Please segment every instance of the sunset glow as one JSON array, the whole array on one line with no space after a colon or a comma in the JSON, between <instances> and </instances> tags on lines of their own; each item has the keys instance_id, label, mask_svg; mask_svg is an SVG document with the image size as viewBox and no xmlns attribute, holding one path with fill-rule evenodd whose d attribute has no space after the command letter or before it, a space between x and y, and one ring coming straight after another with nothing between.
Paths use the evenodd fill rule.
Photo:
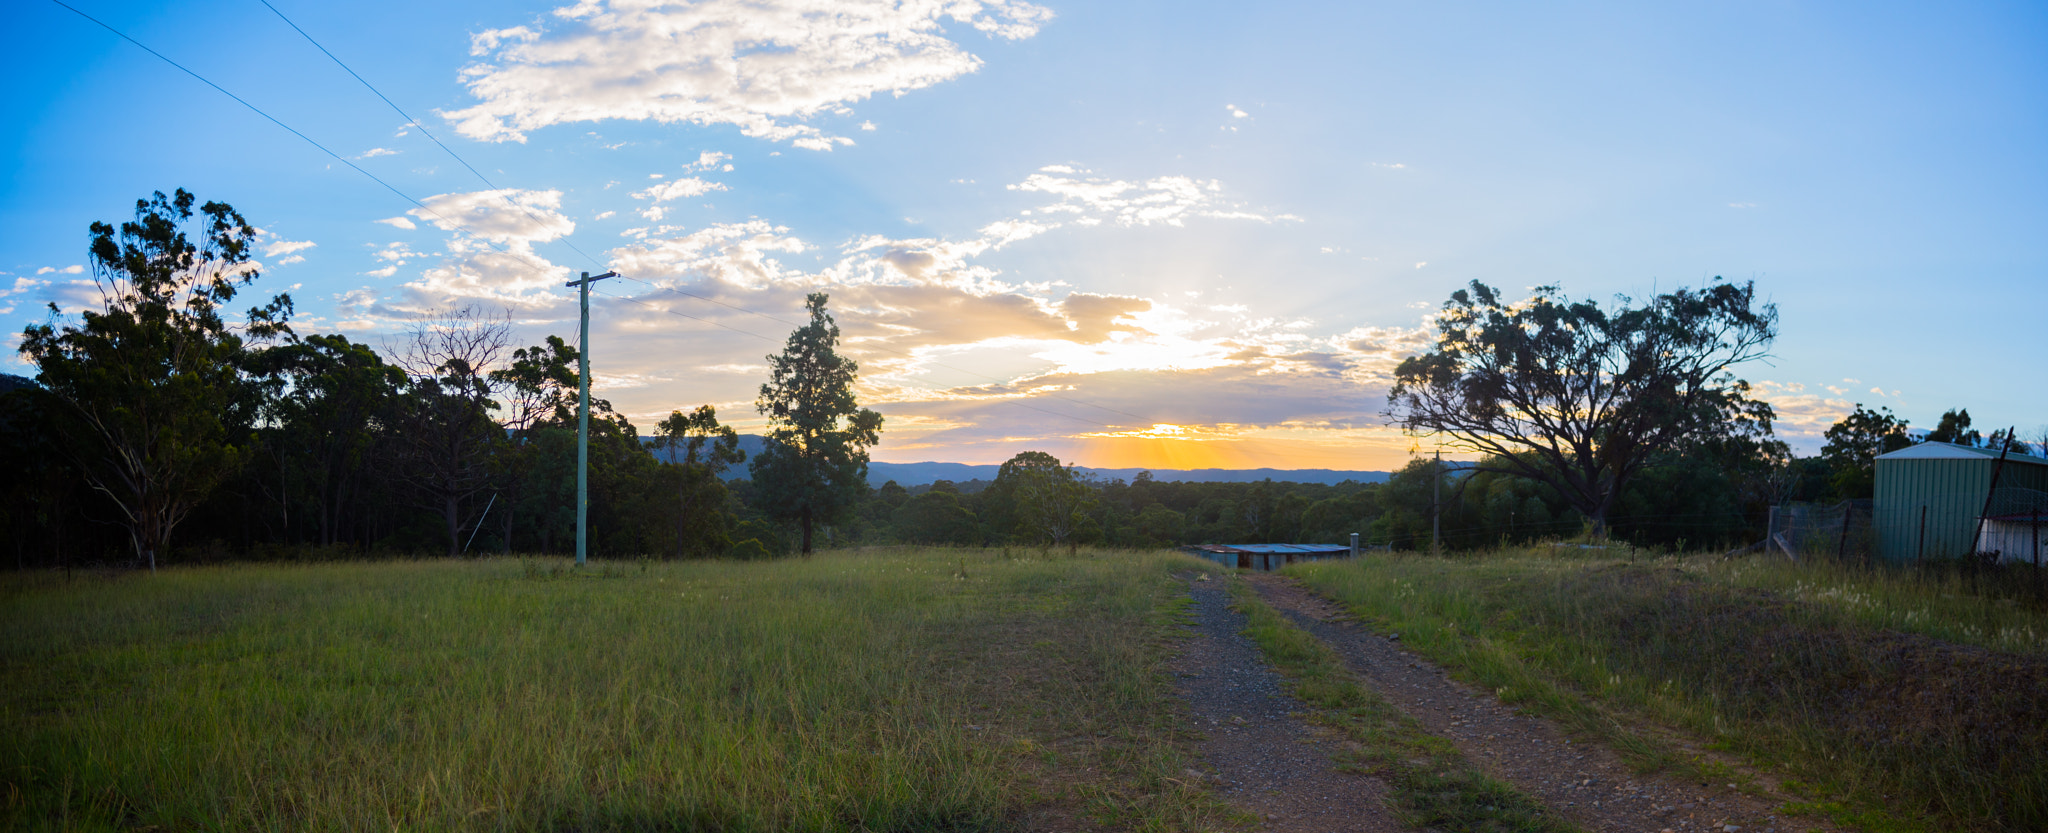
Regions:
<instances>
[{"instance_id":1,"label":"sunset glow","mask_svg":"<svg viewBox=\"0 0 2048 833\"><path fill-rule=\"evenodd\" d=\"M798 0L378 3L280 8L378 90L374 94L277 18L206 2L108 2L91 12L317 142L317 147L60 6L24 4L8 22L7 262L0 264L0 312L15 330L98 302L83 268L88 225L124 219L138 197L179 187L235 205L260 229L258 295L291 291L300 332L338 333L377 346L430 312L472 306L509 315L521 345L575 332L578 305L563 283L582 272L619 271L591 300L595 389L643 430L671 412L709 403L744 432L763 427L753 403L765 368L813 291L828 292L866 403L887 417L876 460L998 462L1027 449L1098 467L1396 468L1415 447L1383 417L1393 367L1430 345L1432 316L1452 292L1481 279L1515 299L1546 283L1577 299L1640 298L1721 275L1755 282L1783 314L1773 360L1738 370L1777 409L1779 434L1810 455L1828 426L1860 402L1929 426L1944 409L1966 406L1986 425L2030 427L2048 418L2048 394L1982 357L2031 355L2034 329L1981 326L1985 298L2011 309L2048 309L2048 213L2042 17L2017 6L1919 14L1847 4L1492 9L1486 15L1426 5L1287 3L1162 10L1112 2L833 3L830 15ZM89 130L115 102L131 124L178 125L206 112L207 130Z\"/></svg>"}]
</instances>

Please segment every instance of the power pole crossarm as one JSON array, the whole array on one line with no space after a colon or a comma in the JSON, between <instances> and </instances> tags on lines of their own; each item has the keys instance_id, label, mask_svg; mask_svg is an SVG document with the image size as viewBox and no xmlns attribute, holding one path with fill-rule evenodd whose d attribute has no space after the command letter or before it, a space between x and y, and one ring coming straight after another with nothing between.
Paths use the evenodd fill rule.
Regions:
<instances>
[{"instance_id":1,"label":"power pole crossarm","mask_svg":"<svg viewBox=\"0 0 2048 833\"><path fill-rule=\"evenodd\" d=\"M589 319L589 288L595 281L619 276L614 270L595 276L583 271L579 280L568 282L566 286L578 289L580 310L578 363L579 383L579 420L576 521L577 525L576 563L579 568L587 562L588 463L589 405L590 372L589 367L590 341L588 329Z\"/></svg>"}]
</instances>

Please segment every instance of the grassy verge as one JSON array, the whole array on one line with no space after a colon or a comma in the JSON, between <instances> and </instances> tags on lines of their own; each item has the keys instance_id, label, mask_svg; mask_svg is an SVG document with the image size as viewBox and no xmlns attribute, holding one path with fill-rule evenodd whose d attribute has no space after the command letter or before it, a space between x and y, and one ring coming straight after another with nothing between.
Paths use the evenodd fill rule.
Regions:
<instances>
[{"instance_id":1,"label":"grassy verge","mask_svg":"<svg viewBox=\"0 0 2048 833\"><path fill-rule=\"evenodd\" d=\"M1266 603L1244 581L1231 580L1233 606L1247 616L1247 633L1286 678L1290 693L1318 710L1314 719L1342 731L1355 744L1348 762L1387 781L1402 823L1410 827L1448 831L1576 831L1575 827L1529 796L1479 771L1448 741L1428 734L1417 721L1394 707L1359 681L1330 646L1293 624Z\"/></svg>"},{"instance_id":2,"label":"grassy verge","mask_svg":"<svg viewBox=\"0 0 2048 833\"><path fill-rule=\"evenodd\" d=\"M900 549L764 563L661 563L566 571L558 561L503 560L203 568L112 578L0 577L0 718L10 738L0 749L0 825L10 829L500 829L999 830L1047 816L1063 825L1170 830L1218 826L1229 810L1177 778L1184 768L1163 665L1180 555L1098 552L1048 562L979 551Z\"/></svg>"},{"instance_id":3,"label":"grassy verge","mask_svg":"<svg viewBox=\"0 0 2048 833\"><path fill-rule=\"evenodd\" d=\"M1399 631L1408 645L1476 682L1614 745L1645 769L1674 764L1722 779L1726 774L1657 740L1666 727L1785 775L1784 786L1811 799L1788 810L1825 813L1841 823L1872 830L2048 830L2048 660L2029 634L2043 632L2041 613L2000 599L1966 596L1939 581L1916 587L1908 577L1754 559L1731 561L1705 556L1630 560L1557 556L1532 550L1452 558L1400 557L1297 568L1297 576L1362 617Z\"/></svg>"}]
</instances>

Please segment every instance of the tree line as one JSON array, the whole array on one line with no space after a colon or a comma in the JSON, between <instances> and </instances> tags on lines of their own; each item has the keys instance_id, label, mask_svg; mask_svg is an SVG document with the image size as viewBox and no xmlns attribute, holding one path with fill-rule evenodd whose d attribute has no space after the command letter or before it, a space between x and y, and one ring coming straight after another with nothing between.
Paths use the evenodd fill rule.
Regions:
<instances>
[{"instance_id":1,"label":"tree line","mask_svg":"<svg viewBox=\"0 0 2048 833\"><path fill-rule=\"evenodd\" d=\"M440 554L565 551L574 546L579 349L555 335L531 346L514 346L510 321L470 308L422 318L382 351L339 334L301 334L292 327L292 299L281 293L231 322L227 308L260 274L250 259L257 232L236 210L180 191L138 201L131 222L92 224L89 255L100 304L69 317L53 303L49 322L25 329L20 348L38 375L0 379L0 462L17 475L6 483L4 521L17 566L128 561L153 567L176 549L184 559L386 552ZM670 413L646 434L602 399L590 400L591 549L601 555L682 557L767 554L792 527L808 550L811 529L838 520L862 493L867 448L878 440L882 417L857 405L850 390L858 366L835 353L839 335L821 293L806 301L812 321L792 334L757 402L769 421L769 448L750 463L749 500L737 500L721 475L746 458L711 406Z\"/></svg>"},{"instance_id":2,"label":"tree line","mask_svg":"<svg viewBox=\"0 0 2048 833\"><path fill-rule=\"evenodd\" d=\"M1857 408L1829 429L1821 455L1798 459L1772 432L1773 413L1732 370L1768 354L1778 315L1753 287L1719 282L1609 306L1571 299L1548 286L1517 302L1478 282L1453 294L1436 319L1436 345L1397 367L1386 413L1389 422L1471 460L1415 459L1382 483L1194 483L1098 480L1038 450L1016 454L989 483L867 486L867 452L879 439L884 419L854 400L857 363L836 353L840 335L821 292L806 298L808 319L772 357L755 406L769 420L764 443L751 460L711 406L674 411L645 433L603 399L590 400L590 551L601 557L765 557L829 546L900 543L994 546L1157 546L1204 542L1343 543L1355 532L1370 546L1473 548L1583 535L1660 546L1706 546L1759 541L1772 504L1870 497L1874 456L1926 439L2032 451L2008 431L1984 439L1960 408L1920 435L1886 409ZM11 472L0 514L18 566L204 559L366 554L565 553L575 545L578 348L557 336L517 347L509 321L469 308L417 320L382 351L339 334L298 334L289 295L278 294L231 322L224 312L259 274L249 259L256 231L234 208L180 191L139 201L132 222L91 225L90 257L101 304L27 328L20 345L37 378L0 377L0 462Z\"/></svg>"}]
</instances>

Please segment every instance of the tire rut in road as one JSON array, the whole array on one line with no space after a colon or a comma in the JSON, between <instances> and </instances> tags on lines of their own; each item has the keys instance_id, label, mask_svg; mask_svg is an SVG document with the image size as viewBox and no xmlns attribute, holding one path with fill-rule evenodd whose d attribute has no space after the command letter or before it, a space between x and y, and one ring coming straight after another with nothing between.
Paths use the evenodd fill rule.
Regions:
<instances>
[{"instance_id":1,"label":"tire rut in road","mask_svg":"<svg viewBox=\"0 0 2048 833\"><path fill-rule=\"evenodd\" d=\"M1429 733L1451 742L1481 769L1538 799L1589 830L1691 833L1773 833L1780 830L1833 829L1817 819L1777 819L1773 808L1783 800L1757 796L1719 784L1700 784L1663 776L1634 774L1617 753L1596 744L1576 742L1547 720L1519 713L1493 696L1458 683L1431 662L1405 652L1392 640L1349 621L1340 607L1277 575L1247 576L1262 598L1296 624L1335 649L1349 668L1394 705L1420 721Z\"/></svg>"},{"instance_id":2,"label":"tire rut in road","mask_svg":"<svg viewBox=\"0 0 2048 833\"><path fill-rule=\"evenodd\" d=\"M1369 833L1403 831L1386 805L1387 785L1372 777L1338 770L1333 755L1342 741L1331 732L1296 716L1309 708L1286 693L1279 675L1267 665L1256 646L1244 635L1245 616L1230 609L1224 582L1190 581L1194 632L1175 660L1175 686L1197 728L1206 738L1198 745L1211 784L1225 800L1257 816L1263 831L1365 831Z\"/></svg>"}]
</instances>

